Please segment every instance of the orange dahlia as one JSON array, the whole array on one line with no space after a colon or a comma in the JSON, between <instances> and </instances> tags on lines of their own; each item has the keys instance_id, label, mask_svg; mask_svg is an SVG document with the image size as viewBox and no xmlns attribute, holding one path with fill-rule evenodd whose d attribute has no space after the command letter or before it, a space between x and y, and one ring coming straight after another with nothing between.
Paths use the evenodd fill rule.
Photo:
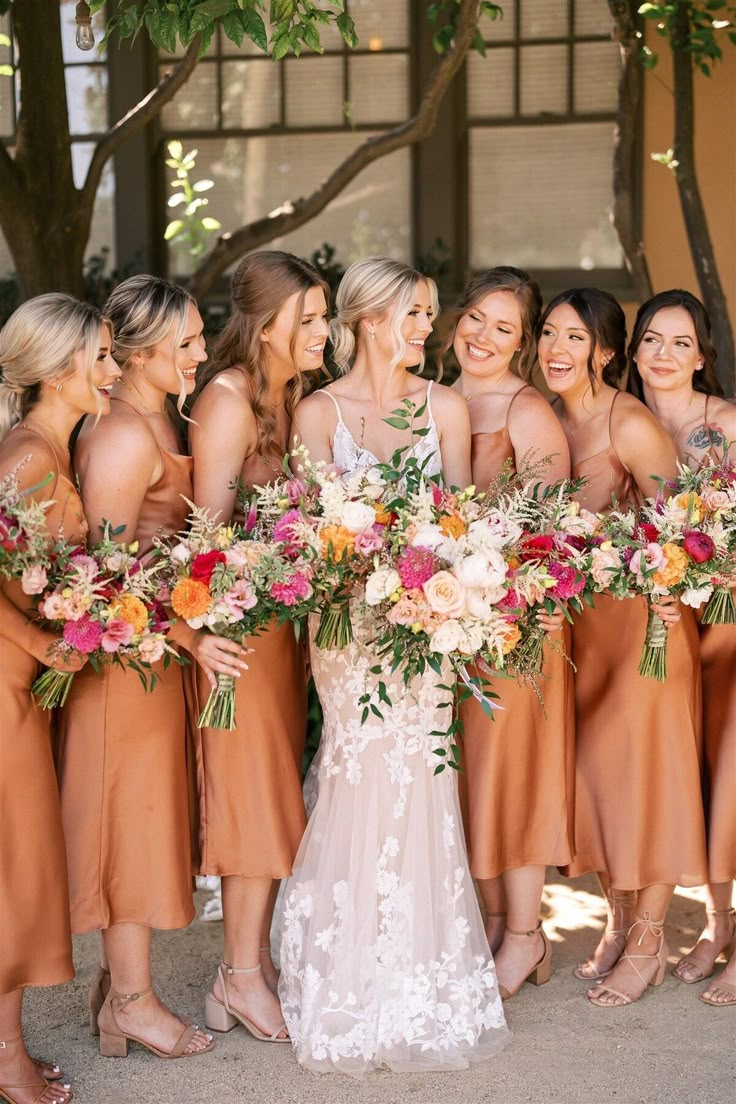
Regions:
<instances>
[{"instance_id":1,"label":"orange dahlia","mask_svg":"<svg viewBox=\"0 0 736 1104\"><path fill-rule=\"evenodd\" d=\"M327 525L319 533L322 544L321 554L323 559L327 559L331 556L335 561L340 561L353 555L355 544L355 534L343 526L337 525Z\"/></svg>"},{"instance_id":2,"label":"orange dahlia","mask_svg":"<svg viewBox=\"0 0 736 1104\"><path fill-rule=\"evenodd\" d=\"M211 600L211 595L208 586L200 581L182 577L177 583L171 595L171 604L175 613L186 620L202 616L208 610Z\"/></svg>"},{"instance_id":3,"label":"orange dahlia","mask_svg":"<svg viewBox=\"0 0 736 1104\"><path fill-rule=\"evenodd\" d=\"M670 541L662 545L662 550L666 558L666 564L653 575L655 585L668 588L681 582L690 564L690 559L683 549Z\"/></svg>"},{"instance_id":4,"label":"orange dahlia","mask_svg":"<svg viewBox=\"0 0 736 1104\"><path fill-rule=\"evenodd\" d=\"M133 595L123 595L119 597L111 604L110 611L111 617L122 619L133 627L137 634L144 632L148 623L148 611L142 600Z\"/></svg>"},{"instance_id":5,"label":"orange dahlia","mask_svg":"<svg viewBox=\"0 0 736 1104\"><path fill-rule=\"evenodd\" d=\"M390 524L393 516L390 512L377 507L375 509L375 521L377 524L386 525Z\"/></svg>"},{"instance_id":6,"label":"orange dahlia","mask_svg":"<svg viewBox=\"0 0 736 1104\"><path fill-rule=\"evenodd\" d=\"M502 653L505 655L511 652L516 646L520 640L522 635L520 630L516 624L509 624L504 632L503 637Z\"/></svg>"},{"instance_id":7,"label":"orange dahlia","mask_svg":"<svg viewBox=\"0 0 736 1104\"><path fill-rule=\"evenodd\" d=\"M444 515L439 522L439 529L446 535L450 536L456 540L467 532L467 527L465 523L459 516L453 515Z\"/></svg>"}]
</instances>

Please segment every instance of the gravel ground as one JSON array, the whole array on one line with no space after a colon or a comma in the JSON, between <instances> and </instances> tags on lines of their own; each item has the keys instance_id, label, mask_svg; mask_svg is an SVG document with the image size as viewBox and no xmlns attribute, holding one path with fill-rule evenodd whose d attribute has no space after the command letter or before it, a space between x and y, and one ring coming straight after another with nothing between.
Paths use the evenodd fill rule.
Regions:
<instances>
[{"instance_id":1,"label":"gravel ground","mask_svg":"<svg viewBox=\"0 0 736 1104\"><path fill-rule=\"evenodd\" d=\"M79 1104L187 1104L191 1102L277 1104L476 1104L493 1101L502 1104L597 1104L614 1100L618 1104L734 1104L736 1093L736 1009L710 1009L696 999L704 985L685 986L668 975L662 986L628 1009L598 1010L585 999L585 985L574 978L570 969L592 949L604 913L591 878L568 882L554 877L545 895L546 928L553 943L553 977L543 988L527 985L506 1007L514 1040L499 1056L465 1071L418 1075L397 1075L381 1071L358 1081L338 1075L317 1076L300 1070L289 1048L256 1042L240 1028L218 1038L217 1050L201 1059L166 1062L133 1045L127 1060L100 1058L86 1023L86 992L96 966L97 944L95 935L75 939L76 981L55 990L29 991L26 1002L26 1031L31 1052L61 1061ZM155 974L159 991L178 1012L203 1018L203 999L220 953L221 924L195 922L188 930L155 937ZM666 928L672 963L690 945L702 922L702 901L694 891L677 893ZM200 908L208 895L196 895Z\"/></svg>"}]
</instances>

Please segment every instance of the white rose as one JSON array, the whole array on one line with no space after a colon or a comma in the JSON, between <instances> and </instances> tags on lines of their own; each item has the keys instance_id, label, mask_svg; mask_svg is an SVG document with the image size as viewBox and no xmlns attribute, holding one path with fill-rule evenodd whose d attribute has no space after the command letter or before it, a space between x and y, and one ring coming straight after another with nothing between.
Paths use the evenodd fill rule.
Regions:
<instances>
[{"instance_id":1,"label":"white rose","mask_svg":"<svg viewBox=\"0 0 736 1104\"><path fill-rule=\"evenodd\" d=\"M710 585L699 588L690 588L684 591L680 596L682 603L693 608L699 608L707 602L712 595L713 589Z\"/></svg>"},{"instance_id":2,"label":"white rose","mask_svg":"<svg viewBox=\"0 0 736 1104\"><path fill-rule=\"evenodd\" d=\"M501 554L496 549L489 549L484 553L474 553L459 560L454 564L452 571L463 585L467 588L495 588L501 585L507 576L507 566Z\"/></svg>"},{"instance_id":3,"label":"white rose","mask_svg":"<svg viewBox=\"0 0 736 1104\"><path fill-rule=\"evenodd\" d=\"M504 596L506 592L504 587L498 587L489 588L484 587L467 589L466 594L466 604L468 612L472 617L482 621L487 620L492 614L495 606Z\"/></svg>"},{"instance_id":4,"label":"white rose","mask_svg":"<svg viewBox=\"0 0 736 1104\"><path fill-rule=\"evenodd\" d=\"M430 638L429 645L432 651L444 654L459 650L465 634L459 621L455 619L448 619L436 629Z\"/></svg>"},{"instance_id":5,"label":"white rose","mask_svg":"<svg viewBox=\"0 0 736 1104\"><path fill-rule=\"evenodd\" d=\"M378 605L396 591L401 585L400 576L396 570L386 567L380 567L367 580L365 588L365 601L370 606Z\"/></svg>"},{"instance_id":6,"label":"white rose","mask_svg":"<svg viewBox=\"0 0 736 1104\"><path fill-rule=\"evenodd\" d=\"M445 535L439 527L439 526L433 523L425 523L418 526L415 533L410 542L411 546L416 547L423 547L435 551L445 540Z\"/></svg>"},{"instance_id":7,"label":"white rose","mask_svg":"<svg viewBox=\"0 0 736 1104\"><path fill-rule=\"evenodd\" d=\"M356 533L365 532L372 527L375 522L375 509L362 501L347 502L343 508L341 520L342 525L351 532Z\"/></svg>"}]
</instances>

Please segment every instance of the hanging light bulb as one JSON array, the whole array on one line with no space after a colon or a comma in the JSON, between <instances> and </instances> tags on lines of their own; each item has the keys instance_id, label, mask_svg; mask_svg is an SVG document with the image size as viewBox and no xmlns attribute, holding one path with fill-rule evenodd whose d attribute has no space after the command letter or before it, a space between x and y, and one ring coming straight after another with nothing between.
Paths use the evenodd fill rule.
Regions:
<instances>
[{"instance_id":1,"label":"hanging light bulb","mask_svg":"<svg viewBox=\"0 0 736 1104\"><path fill-rule=\"evenodd\" d=\"M75 9L75 21L77 26L76 35L76 44L79 49L83 51L89 51L93 49L95 44L95 39L92 27L90 8L86 0L80 0Z\"/></svg>"}]
</instances>

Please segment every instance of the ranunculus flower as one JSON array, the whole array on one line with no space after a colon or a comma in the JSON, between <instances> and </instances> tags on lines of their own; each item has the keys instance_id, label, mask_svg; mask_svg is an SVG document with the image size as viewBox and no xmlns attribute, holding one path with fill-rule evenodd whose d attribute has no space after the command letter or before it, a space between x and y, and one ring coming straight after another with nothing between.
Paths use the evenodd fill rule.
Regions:
<instances>
[{"instance_id":1,"label":"ranunculus flower","mask_svg":"<svg viewBox=\"0 0 736 1104\"><path fill-rule=\"evenodd\" d=\"M508 566L501 553L494 549L490 549L483 553L475 553L457 560L453 566L453 573L465 588L477 587L490 588L501 586L508 574Z\"/></svg>"},{"instance_id":2,"label":"ranunculus flower","mask_svg":"<svg viewBox=\"0 0 736 1104\"><path fill-rule=\"evenodd\" d=\"M365 589L365 601L371 607L379 604L401 587L401 581L398 573L394 568L380 567L367 578Z\"/></svg>"},{"instance_id":3,"label":"ranunculus flower","mask_svg":"<svg viewBox=\"0 0 736 1104\"><path fill-rule=\"evenodd\" d=\"M548 566L549 575L556 579L556 585L549 590L549 594L561 601L566 601L578 594L585 587L585 577L572 566L552 562Z\"/></svg>"},{"instance_id":4,"label":"ranunculus flower","mask_svg":"<svg viewBox=\"0 0 736 1104\"><path fill-rule=\"evenodd\" d=\"M196 555L192 561L190 572L192 580L201 582L208 586L217 565L226 562L226 556L225 552L217 550L213 550L209 552Z\"/></svg>"},{"instance_id":5,"label":"ranunculus flower","mask_svg":"<svg viewBox=\"0 0 736 1104\"><path fill-rule=\"evenodd\" d=\"M429 605L434 612L448 618L455 618L462 614L465 608L465 588L457 577L449 571L439 571L424 585L423 589Z\"/></svg>"},{"instance_id":6,"label":"ranunculus flower","mask_svg":"<svg viewBox=\"0 0 736 1104\"><path fill-rule=\"evenodd\" d=\"M150 664L158 662L164 655L165 648L163 639L159 635L143 636L138 646L138 650L140 658L143 662Z\"/></svg>"},{"instance_id":7,"label":"ranunculus flower","mask_svg":"<svg viewBox=\"0 0 736 1104\"><path fill-rule=\"evenodd\" d=\"M21 578L21 586L24 593L28 595L33 595L42 593L47 585L48 578L46 570L41 566L37 564L23 570Z\"/></svg>"},{"instance_id":8,"label":"ranunculus flower","mask_svg":"<svg viewBox=\"0 0 736 1104\"><path fill-rule=\"evenodd\" d=\"M553 536L544 534L539 534L525 539L522 544L524 550L523 554L525 558L535 558L543 556L551 552L554 547L554 540Z\"/></svg>"},{"instance_id":9,"label":"ranunculus flower","mask_svg":"<svg viewBox=\"0 0 736 1104\"><path fill-rule=\"evenodd\" d=\"M432 651L445 654L458 650L464 638L464 633L460 622L455 619L448 619L439 626L430 637L429 645Z\"/></svg>"},{"instance_id":10,"label":"ranunculus flower","mask_svg":"<svg viewBox=\"0 0 736 1104\"><path fill-rule=\"evenodd\" d=\"M360 501L349 501L344 505L341 515L341 524L352 533L356 534L369 530L375 522L376 514L374 507Z\"/></svg>"},{"instance_id":11,"label":"ranunculus flower","mask_svg":"<svg viewBox=\"0 0 736 1104\"><path fill-rule=\"evenodd\" d=\"M186 578L180 578L176 584L171 595L171 604L175 613L188 622L202 617L208 611L211 601L211 594L206 584L198 580Z\"/></svg>"},{"instance_id":12,"label":"ranunculus flower","mask_svg":"<svg viewBox=\"0 0 736 1104\"><path fill-rule=\"evenodd\" d=\"M609 586L613 573L623 565L621 559L615 548L609 545L595 548L592 553L591 564L591 576L598 587L605 588Z\"/></svg>"},{"instance_id":13,"label":"ranunculus flower","mask_svg":"<svg viewBox=\"0 0 736 1104\"><path fill-rule=\"evenodd\" d=\"M704 533L693 529L685 534L683 544L683 549L693 562L700 564L712 559L715 554L715 545L711 537Z\"/></svg>"},{"instance_id":14,"label":"ranunculus flower","mask_svg":"<svg viewBox=\"0 0 736 1104\"><path fill-rule=\"evenodd\" d=\"M78 620L67 622L63 628L63 639L76 650L83 654L89 654L93 652L99 647L103 633L103 627L86 614Z\"/></svg>"},{"instance_id":15,"label":"ranunculus flower","mask_svg":"<svg viewBox=\"0 0 736 1104\"><path fill-rule=\"evenodd\" d=\"M667 542L661 547L665 557L665 563L654 573L653 580L656 587L668 589L681 582L689 566L689 558L682 548L672 542Z\"/></svg>"},{"instance_id":16,"label":"ranunculus flower","mask_svg":"<svg viewBox=\"0 0 736 1104\"><path fill-rule=\"evenodd\" d=\"M134 635L134 628L131 623L121 618L109 618L100 640L101 647L108 653L113 653L130 644Z\"/></svg>"},{"instance_id":17,"label":"ranunculus flower","mask_svg":"<svg viewBox=\"0 0 736 1104\"><path fill-rule=\"evenodd\" d=\"M659 533L656 527L650 523L641 523L638 528L642 538L647 542L658 543L659 537Z\"/></svg>"}]
</instances>

